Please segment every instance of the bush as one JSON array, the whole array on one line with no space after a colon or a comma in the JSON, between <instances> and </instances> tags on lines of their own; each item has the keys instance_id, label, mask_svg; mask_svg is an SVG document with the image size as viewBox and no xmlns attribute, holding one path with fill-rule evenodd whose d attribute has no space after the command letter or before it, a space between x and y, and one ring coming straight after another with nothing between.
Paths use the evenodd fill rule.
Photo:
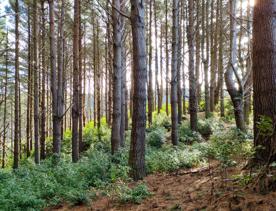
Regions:
<instances>
[{"instance_id":1,"label":"bush","mask_svg":"<svg viewBox=\"0 0 276 211\"><path fill-rule=\"evenodd\" d=\"M174 148L172 148L168 146L158 150L153 148L149 148L147 151L146 156L146 163L147 171L148 173L157 172L168 171L172 171L176 170L180 168L189 168L197 165L203 161L205 160L204 155L200 150L188 146L182 145L179 146Z\"/></svg>"},{"instance_id":2,"label":"bush","mask_svg":"<svg viewBox=\"0 0 276 211\"><path fill-rule=\"evenodd\" d=\"M121 186L119 192L119 200L124 203L131 203L140 204L142 201L143 200L148 197L152 195L151 194L148 189L146 185L144 184L140 184L133 188L132 189L126 186Z\"/></svg>"},{"instance_id":3,"label":"bush","mask_svg":"<svg viewBox=\"0 0 276 211\"><path fill-rule=\"evenodd\" d=\"M161 127L157 127L153 129L148 133L146 138L148 145L153 146L151 147L161 148L162 146L165 142L165 129Z\"/></svg>"},{"instance_id":4,"label":"bush","mask_svg":"<svg viewBox=\"0 0 276 211\"><path fill-rule=\"evenodd\" d=\"M188 122L184 122L181 126L180 124L178 131L179 135L179 140L185 144L191 144L195 142L203 141L203 139L200 133L193 131L190 128L190 126Z\"/></svg>"},{"instance_id":5,"label":"bush","mask_svg":"<svg viewBox=\"0 0 276 211\"><path fill-rule=\"evenodd\" d=\"M205 138L208 139L212 133L212 128L209 120L204 120L206 121L200 120L198 120L198 125L197 123L198 128L198 132Z\"/></svg>"},{"instance_id":6,"label":"bush","mask_svg":"<svg viewBox=\"0 0 276 211\"><path fill-rule=\"evenodd\" d=\"M226 167L231 166L236 164L235 160L240 158L244 158L248 159L249 157L253 155L254 151L252 147L252 141L248 139L248 135L235 128L230 128L230 129L222 131L218 131L211 137L210 154L212 156L217 159L221 162L222 167Z\"/></svg>"},{"instance_id":7,"label":"bush","mask_svg":"<svg viewBox=\"0 0 276 211\"><path fill-rule=\"evenodd\" d=\"M163 127L167 129L171 128L171 121L170 116L169 116L163 111L161 111L159 115L157 112L154 112L153 115L153 122L152 126L153 128L158 127Z\"/></svg>"}]
</instances>

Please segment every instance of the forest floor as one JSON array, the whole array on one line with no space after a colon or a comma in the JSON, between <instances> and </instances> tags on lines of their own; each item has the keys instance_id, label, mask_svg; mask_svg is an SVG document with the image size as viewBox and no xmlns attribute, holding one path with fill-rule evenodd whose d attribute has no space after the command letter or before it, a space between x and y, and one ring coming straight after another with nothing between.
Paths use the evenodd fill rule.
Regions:
<instances>
[{"instance_id":1,"label":"forest floor","mask_svg":"<svg viewBox=\"0 0 276 211\"><path fill-rule=\"evenodd\" d=\"M83 211L87 210L104 211L140 211L163 210L182 211L195 210L218 210L222 211L226 210L237 211L242 211L246 210L251 211L276 211L276 192L270 192L269 194L263 195L259 194L256 190L241 185L233 176L243 172L242 168L244 165L243 161L237 166L232 168L228 168L226 172L222 172L218 166L218 162L212 161L209 167L205 167L189 169L181 169L177 171L168 173L158 173L147 176L143 181L147 186L152 195L144 200L140 204L120 203L116 198L104 196L99 196L89 204L73 207L67 206L65 205L57 210L63 211L68 210ZM132 187L138 183L130 183L129 186Z\"/></svg>"}]
</instances>

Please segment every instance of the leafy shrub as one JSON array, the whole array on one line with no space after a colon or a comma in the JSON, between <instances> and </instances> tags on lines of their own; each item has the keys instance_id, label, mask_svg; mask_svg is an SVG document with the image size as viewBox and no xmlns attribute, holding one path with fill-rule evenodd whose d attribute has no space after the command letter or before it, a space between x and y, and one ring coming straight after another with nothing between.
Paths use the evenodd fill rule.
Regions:
<instances>
[{"instance_id":1,"label":"leafy shrub","mask_svg":"<svg viewBox=\"0 0 276 211\"><path fill-rule=\"evenodd\" d=\"M179 140L185 144L193 144L191 143L202 141L203 139L200 133L193 131L190 128L189 123L185 122L183 124L179 126L179 131L178 129L179 136Z\"/></svg>"},{"instance_id":2,"label":"leafy shrub","mask_svg":"<svg viewBox=\"0 0 276 211\"><path fill-rule=\"evenodd\" d=\"M211 122L207 120L203 121L204 120L198 120L198 131L203 137L208 138L209 138L212 133L212 128L210 123Z\"/></svg>"},{"instance_id":3,"label":"leafy shrub","mask_svg":"<svg viewBox=\"0 0 276 211\"><path fill-rule=\"evenodd\" d=\"M235 159L240 158L238 157L243 157L247 158L253 154L252 141L248 140L248 135L235 128L230 128L230 129L222 131L218 131L211 137L210 154L220 161L222 166L225 167L231 166L236 164Z\"/></svg>"},{"instance_id":4,"label":"leafy shrub","mask_svg":"<svg viewBox=\"0 0 276 211\"><path fill-rule=\"evenodd\" d=\"M163 127L167 129L169 129L171 126L171 121L170 116L169 116L163 111L161 111L159 115L157 112L154 112L153 115L153 122L152 126L153 128L158 127Z\"/></svg>"},{"instance_id":5,"label":"leafy shrub","mask_svg":"<svg viewBox=\"0 0 276 211\"><path fill-rule=\"evenodd\" d=\"M143 200L148 197L152 195L151 194L148 189L146 185L144 184L140 184L133 188L132 189L126 186L122 186L120 187L119 196L120 201L124 203L131 203L140 204L142 201Z\"/></svg>"},{"instance_id":6,"label":"leafy shrub","mask_svg":"<svg viewBox=\"0 0 276 211\"><path fill-rule=\"evenodd\" d=\"M160 127L157 127L153 129L147 134L147 141L148 145L153 146L151 147L161 148L162 146L165 142L165 132L164 128Z\"/></svg>"},{"instance_id":7,"label":"leafy shrub","mask_svg":"<svg viewBox=\"0 0 276 211\"><path fill-rule=\"evenodd\" d=\"M180 168L189 168L197 165L201 162L205 160L201 151L184 145L180 145L180 146L173 148L169 147L165 147L160 150L161 149L158 150L153 148L149 148L147 151L146 156L146 165L148 173L157 172L168 171L172 171L176 170Z\"/></svg>"}]
</instances>

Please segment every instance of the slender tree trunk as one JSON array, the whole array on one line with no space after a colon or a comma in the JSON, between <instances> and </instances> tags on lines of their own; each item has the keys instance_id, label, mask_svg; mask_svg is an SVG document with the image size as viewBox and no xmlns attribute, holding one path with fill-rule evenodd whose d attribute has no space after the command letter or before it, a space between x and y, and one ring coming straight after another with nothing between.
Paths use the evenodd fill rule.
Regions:
<instances>
[{"instance_id":1,"label":"slender tree trunk","mask_svg":"<svg viewBox=\"0 0 276 211\"><path fill-rule=\"evenodd\" d=\"M3 133L2 151L2 168L5 168L6 162L5 164L6 158L6 146L7 128L7 101L8 77L8 64L9 60L8 55L9 50L8 49L9 45L8 40L8 34L7 32L6 39L6 47L5 52L6 50L5 61L5 76L4 93L4 106L3 123L3 128L4 126Z\"/></svg>"},{"instance_id":2,"label":"slender tree trunk","mask_svg":"<svg viewBox=\"0 0 276 211\"><path fill-rule=\"evenodd\" d=\"M182 93L181 80L181 76L182 58L182 28L181 26L183 14L183 8L182 6L183 2L181 3L180 1L179 6L181 9L181 15L179 19L179 33L178 46L177 55L178 59L177 64L177 98L178 116L178 123L181 124L182 118Z\"/></svg>"},{"instance_id":3,"label":"slender tree trunk","mask_svg":"<svg viewBox=\"0 0 276 211\"><path fill-rule=\"evenodd\" d=\"M19 130L19 125L18 127L19 121L19 110L18 112L19 104L18 96L19 86L18 82L19 80L19 5L18 0L16 0L15 3L15 89L14 110L14 157L13 168L16 169L18 168L19 164L19 136L18 138Z\"/></svg>"},{"instance_id":4,"label":"slender tree trunk","mask_svg":"<svg viewBox=\"0 0 276 211\"><path fill-rule=\"evenodd\" d=\"M34 100L34 132L35 152L35 163L38 164L40 163L40 152L39 133L39 93L38 74L39 70L38 67L38 63L37 58L38 60L37 45L37 25L38 27L37 18L37 1L35 0L33 2L33 66L34 94L33 92Z\"/></svg>"},{"instance_id":5,"label":"slender tree trunk","mask_svg":"<svg viewBox=\"0 0 276 211\"><path fill-rule=\"evenodd\" d=\"M152 114L154 106L153 103L153 88L152 79L152 48L153 50L152 43L152 7L152 1L149 1L150 6L149 11L149 47L149 58L148 81L148 122L150 126L152 123Z\"/></svg>"},{"instance_id":6,"label":"slender tree trunk","mask_svg":"<svg viewBox=\"0 0 276 211\"><path fill-rule=\"evenodd\" d=\"M146 174L145 163L145 139L146 117L146 86L147 78L146 55L145 24L144 17L144 1L136 0L131 0L131 20L133 43L133 60L134 66L133 72L135 80L134 81L134 94L135 98L133 100L132 130L131 135L131 141L129 159L129 164L131 168L131 175L135 181L143 178Z\"/></svg>"},{"instance_id":7,"label":"slender tree trunk","mask_svg":"<svg viewBox=\"0 0 276 211\"><path fill-rule=\"evenodd\" d=\"M73 71L74 69L73 78L73 95L72 116L72 158L73 162L77 162L79 159L79 133L78 135L79 127L79 91L80 87L79 80L79 38L80 12L80 4L79 0L74 0L74 16L73 37Z\"/></svg>"},{"instance_id":8,"label":"slender tree trunk","mask_svg":"<svg viewBox=\"0 0 276 211\"><path fill-rule=\"evenodd\" d=\"M159 69L158 52L158 30L157 17L157 13L158 7L157 9L157 4L156 0L154 0L154 13L155 37L155 76L156 84L155 82L156 90L156 96L157 108L158 114L159 114L162 107L162 104L160 104L161 98L160 100L161 94L161 93L159 81ZM161 43L161 40L160 41Z\"/></svg>"},{"instance_id":9,"label":"slender tree trunk","mask_svg":"<svg viewBox=\"0 0 276 211\"><path fill-rule=\"evenodd\" d=\"M169 46L168 42L169 44L168 30L169 26L168 19L168 0L165 0L166 10L166 25L165 27L166 31L165 35L166 45L166 114L169 115L169 83L168 85L169 81Z\"/></svg>"},{"instance_id":10,"label":"slender tree trunk","mask_svg":"<svg viewBox=\"0 0 276 211\"><path fill-rule=\"evenodd\" d=\"M194 30L194 0L189 0L189 23L188 28L187 35L189 50L189 100L190 120L190 125L192 130L195 131L197 130L197 106L196 81L195 75L194 60L194 41L193 36L195 31Z\"/></svg>"},{"instance_id":11,"label":"slender tree trunk","mask_svg":"<svg viewBox=\"0 0 276 211\"><path fill-rule=\"evenodd\" d=\"M223 5L222 7L223 0L219 0L219 12L220 10L219 19L219 28L220 26L219 33L219 67L218 65L219 73L219 84L220 102L220 116L223 117L225 116L224 107L224 79L223 74L224 76L223 56L223 25Z\"/></svg>"},{"instance_id":12,"label":"slender tree trunk","mask_svg":"<svg viewBox=\"0 0 276 211\"><path fill-rule=\"evenodd\" d=\"M125 47L122 47L122 74L121 79L122 77L121 86L121 115L120 132L120 146L123 147L124 147L125 143L125 130L126 126L125 124L126 100L126 94L125 96L126 88L126 51ZM122 44L124 45L123 41Z\"/></svg>"},{"instance_id":13,"label":"slender tree trunk","mask_svg":"<svg viewBox=\"0 0 276 211\"><path fill-rule=\"evenodd\" d=\"M206 49L202 48L202 54L204 69L204 80L205 88L204 86L205 94L205 118L209 118L210 116L210 103L209 84L209 76L208 78L209 62L209 24L208 18L209 10L208 1L202 0L202 33L203 31L202 40L202 47L204 47L204 43L206 43ZM206 52L206 58L205 55L205 50Z\"/></svg>"},{"instance_id":14,"label":"slender tree trunk","mask_svg":"<svg viewBox=\"0 0 276 211\"><path fill-rule=\"evenodd\" d=\"M81 153L83 150L83 113L82 114L83 108L83 96L82 92L83 84L83 78L82 80L83 74L83 64L82 60L83 52L82 43L82 39L83 33L82 35L82 30L81 23L82 25L81 16L81 6L80 4L79 27L79 41L78 39L79 45L79 61L78 59L79 65L79 123L78 121L79 127L79 152Z\"/></svg>"},{"instance_id":15,"label":"slender tree trunk","mask_svg":"<svg viewBox=\"0 0 276 211\"><path fill-rule=\"evenodd\" d=\"M178 129L177 131L178 124L178 120L177 101L178 101L177 96L177 83L178 85L177 76L177 72L178 54L179 34L179 1L177 0L173 0L173 16L172 37L172 53L171 74L171 112L172 128L172 132L171 136L173 145L178 145Z\"/></svg>"},{"instance_id":16,"label":"slender tree trunk","mask_svg":"<svg viewBox=\"0 0 276 211\"><path fill-rule=\"evenodd\" d=\"M121 135L120 131L121 123L122 114L121 116L122 108L122 18L118 11L114 8L113 9L112 15L113 23L113 39L114 43L113 44L113 56L114 54L113 61L113 71L114 69L113 78L113 114L112 129L111 140L112 154L116 153L119 150L121 141ZM121 0L113 0L113 4L115 8L120 8L121 4Z\"/></svg>"},{"instance_id":17,"label":"slender tree trunk","mask_svg":"<svg viewBox=\"0 0 276 211\"><path fill-rule=\"evenodd\" d=\"M30 14L31 14L30 10L30 6L28 6L28 86L27 105L27 120L26 131L27 153L27 157L29 157L31 152L31 146L32 140L31 142L32 137L31 133L32 129L31 130L32 124L32 120L31 116L32 110L32 95L32 71L31 50L32 52L31 43L31 18Z\"/></svg>"},{"instance_id":18,"label":"slender tree trunk","mask_svg":"<svg viewBox=\"0 0 276 211\"><path fill-rule=\"evenodd\" d=\"M46 119L46 109L45 102L46 76L46 52L45 48L46 32L46 24L45 15L44 0L41 0L41 8L42 24L41 31L42 29L41 36L41 43L42 41L41 50L42 70L41 97L41 103L40 127L40 151L41 159L45 159L46 157L46 147L45 143L46 135L45 127Z\"/></svg>"},{"instance_id":19,"label":"slender tree trunk","mask_svg":"<svg viewBox=\"0 0 276 211\"><path fill-rule=\"evenodd\" d=\"M276 161L276 135L275 131L276 119L276 59L276 33L275 29L276 19L275 15L276 13L276 0L256 0L254 8L253 27L253 77L254 99L254 143L255 147L262 146L256 153L256 162L264 163ZM267 119L267 121L271 121L270 129L272 129L272 133L263 134L258 126L259 122L262 117Z\"/></svg>"},{"instance_id":20,"label":"slender tree trunk","mask_svg":"<svg viewBox=\"0 0 276 211\"><path fill-rule=\"evenodd\" d=\"M249 117L251 112L252 96L252 86L253 80L252 65L251 46L251 41L248 41L247 48L246 70L246 75L247 73L248 77L245 83L244 88L244 114L245 122L248 126L250 122ZM251 9L250 4L250 0L248 0L247 3L247 16L246 16L248 20L250 19ZM247 21L247 32L249 37L251 38L251 34L250 33L251 29L251 25L250 21Z\"/></svg>"}]
</instances>

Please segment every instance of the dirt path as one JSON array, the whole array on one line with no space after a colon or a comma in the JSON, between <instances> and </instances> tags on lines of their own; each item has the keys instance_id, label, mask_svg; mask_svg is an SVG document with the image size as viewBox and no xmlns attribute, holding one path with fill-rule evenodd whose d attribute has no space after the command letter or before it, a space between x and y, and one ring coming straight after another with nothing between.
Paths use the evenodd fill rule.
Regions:
<instances>
[{"instance_id":1,"label":"dirt path","mask_svg":"<svg viewBox=\"0 0 276 211\"><path fill-rule=\"evenodd\" d=\"M58 210L67 210L84 211L88 210L103 211L140 211L163 210L182 211L207 210L218 210L222 211L226 210L241 211L247 210L250 211L276 211L276 191L266 195L260 195L251 190L239 187L234 180L230 179L230 175L237 174L240 172L240 168L230 169L228 172L228 179L222 180L220 171L214 171L214 169L218 169L215 164L211 169L207 168L185 170L181 170L171 173L159 173L147 176L144 181L153 195L145 200L140 204L121 204L113 199L105 197L101 197L94 201L88 206L82 206L70 208L68 207L64 207Z\"/></svg>"}]
</instances>

